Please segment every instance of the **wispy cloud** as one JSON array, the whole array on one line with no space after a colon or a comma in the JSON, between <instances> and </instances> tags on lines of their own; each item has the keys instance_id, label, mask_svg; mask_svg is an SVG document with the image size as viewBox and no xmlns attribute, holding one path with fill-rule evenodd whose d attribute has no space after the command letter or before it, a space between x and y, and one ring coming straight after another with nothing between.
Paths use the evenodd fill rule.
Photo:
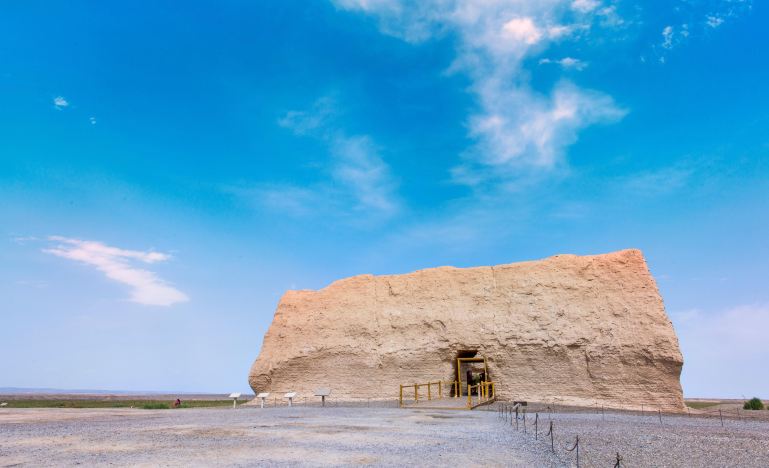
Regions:
<instances>
[{"instance_id":1,"label":"wispy cloud","mask_svg":"<svg viewBox=\"0 0 769 468\"><path fill-rule=\"evenodd\" d=\"M580 71L585 69L588 65L588 63L576 58L570 57L565 57L561 59L554 59L546 58L540 59L539 64L544 65L551 64L558 65L565 69L574 69Z\"/></svg>"},{"instance_id":2,"label":"wispy cloud","mask_svg":"<svg viewBox=\"0 0 769 468\"><path fill-rule=\"evenodd\" d=\"M593 11L598 8L601 4L601 2L597 0L573 0L571 3L571 9L584 13L588 13Z\"/></svg>"},{"instance_id":3,"label":"wispy cloud","mask_svg":"<svg viewBox=\"0 0 769 468\"><path fill-rule=\"evenodd\" d=\"M52 236L48 239L56 245L43 249L43 252L79 262L94 267L110 279L131 287L131 301L145 305L169 306L177 303L189 301L187 295L173 287L160 278L153 272L136 267L133 263L153 264L168 261L171 257L167 254L151 251L140 251L123 249L106 245L100 242L75 239L57 236Z\"/></svg>"},{"instance_id":4,"label":"wispy cloud","mask_svg":"<svg viewBox=\"0 0 769 468\"><path fill-rule=\"evenodd\" d=\"M565 149L577 140L578 132L585 127L598 123L610 123L622 118L627 112L615 104L612 98L599 92L581 89L566 81L561 81L554 89L551 96L545 97L524 88L501 90L496 83L488 83L489 87L479 92L487 112L470 118L470 134L478 140L476 147L468 154L467 161L455 174L478 174L489 168L493 170L489 177L481 178L481 182L492 176L508 178L524 169L539 168L545 170L553 168L563 159Z\"/></svg>"},{"instance_id":5,"label":"wispy cloud","mask_svg":"<svg viewBox=\"0 0 769 468\"><path fill-rule=\"evenodd\" d=\"M23 245L30 242L34 242L39 240L39 239L33 236L14 236L10 239L15 243L21 245Z\"/></svg>"},{"instance_id":6,"label":"wispy cloud","mask_svg":"<svg viewBox=\"0 0 769 468\"><path fill-rule=\"evenodd\" d=\"M334 0L337 7L364 12L378 17L382 31L410 42L417 42L451 33L458 39L455 59L449 71L465 73L472 79L471 91L477 98L478 110L469 117L469 135L476 143L463 155L466 162L454 170L458 182L475 184L526 170L550 170L562 162L567 147L576 141L579 130L592 124L614 122L627 113L609 97L597 91L581 89L573 84L561 82L547 94L537 92L527 84L528 75L522 72L525 59L540 54L553 44L565 41L577 41L593 28L615 28L623 24L615 8L603 7L600 1L577 0L570 3L572 14L562 8L563 2L550 1L542 2L460 2L436 0L420 2L415 6L405 1ZM576 68L581 64L570 59L559 64Z\"/></svg>"},{"instance_id":7,"label":"wispy cloud","mask_svg":"<svg viewBox=\"0 0 769 468\"><path fill-rule=\"evenodd\" d=\"M65 108L69 107L70 103L62 96L58 96L53 99L53 103L54 107L58 110L62 110Z\"/></svg>"},{"instance_id":8,"label":"wispy cloud","mask_svg":"<svg viewBox=\"0 0 769 468\"><path fill-rule=\"evenodd\" d=\"M692 168L684 166L676 166L641 172L625 177L619 180L620 190L627 191L640 195L658 195L668 193L684 187L688 183L694 172Z\"/></svg>"},{"instance_id":9,"label":"wispy cloud","mask_svg":"<svg viewBox=\"0 0 769 468\"><path fill-rule=\"evenodd\" d=\"M287 184L266 184L233 188L229 190L254 199L262 206L278 212L295 216L306 216L310 215L331 216L361 222L387 219L400 211L400 201L396 194L397 184L388 165L380 154L380 149L369 135L350 135L336 126L337 111L335 99L324 97L314 103L308 110L291 110L277 120L279 125L290 130L299 136L317 139L324 143L329 155L329 164L322 169L326 179L312 184L299 185Z\"/></svg>"}]
</instances>

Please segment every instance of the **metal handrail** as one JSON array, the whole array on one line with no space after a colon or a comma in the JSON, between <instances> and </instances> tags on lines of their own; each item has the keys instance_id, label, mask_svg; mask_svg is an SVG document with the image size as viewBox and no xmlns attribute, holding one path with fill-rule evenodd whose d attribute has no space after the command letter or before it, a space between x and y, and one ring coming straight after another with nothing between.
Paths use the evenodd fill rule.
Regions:
<instances>
[{"instance_id":1,"label":"metal handrail","mask_svg":"<svg viewBox=\"0 0 769 468\"><path fill-rule=\"evenodd\" d=\"M457 381L442 381L439 380L435 381L429 381L426 383L417 383L404 385L400 384L399 395L399 404L401 408L403 405L404 387L405 389L414 388L414 398L415 402L419 403L419 387L427 387L427 400L433 400L432 387L433 385L437 385L438 389L438 398L443 398L443 385L448 384L453 385L454 389L455 398L458 398L458 392L459 386Z\"/></svg>"},{"instance_id":2,"label":"metal handrail","mask_svg":"<svg viewBox=\"0 0 769 468\"><path fill-rule=\"evenodd\" d=\"M475 385L470 385L468 382L467 389L467 395L468 399L467 404L468 409L473 407L472 398L472 392L475 388L477 390L478 404L489 401L495 398L495 382L491 381L485 381Z\"/></svg>"}]
</instances>

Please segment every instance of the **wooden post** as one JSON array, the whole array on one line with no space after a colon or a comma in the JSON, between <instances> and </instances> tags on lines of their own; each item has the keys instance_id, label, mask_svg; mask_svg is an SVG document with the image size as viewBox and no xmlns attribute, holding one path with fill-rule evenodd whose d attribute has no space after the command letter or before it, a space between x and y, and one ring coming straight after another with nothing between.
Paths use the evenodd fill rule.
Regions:
<instances>
[{"instance_id":1,"label":"wooden post","mask_svg":"<svg viewBox=\"0 0 769 468\"><path fill-rule=\"evenodd\" d=\"M427 390L428 400L431 400L431 382L428 381L427 385L428 389Z\"/></svg>"},{"instance_id":2,"label":"wooden post","mask_svg":"<svg viewBox=\"0 0 769 468\"><path fill-rule=\"evenodd\" d=\"M454 381L454 388L455 398L459 398L459 394L458 391L459 387L458 386L458 382L456 381Z\"/></svg>"},{"instance_id":3,"label":"wooden post","mask_svg":"<svg viewBox=\"0 0 769 468\"><path fill-rule=\"evenodd\" d=\"M443 383L442 381L438 381L439 393L439 399L443 398L442 397L442 389Z\"/></svg>"},{"instance_id":4,"label":"wooden post","mask_svg":"<svg viewBox=\"0 0 769 468\"><path fill-rule=\"evenodd\" d=\"M401 383L400 387L399 398L399 406L402 407L403 407L403 386Z\"/></svg>"},{"instance_id":5,"label":"wooden post","mask_svg":"<svg viewBox=\"0 0 769 468\"><path fill-rule=\"evenodd\" d=\"M415 394L415 402L418 402L418 384L414 384Z\"/></svg>"},{"instance_id":6,"label":"wooden post","mask_svg":"<svg viewBox=\"0 0 769 468\"><path fill-rule=\"evenodd\" d=\"M470 384L468 382L467 386L467 390L468 398L467 407L470 408L472 407L471 388Z\"/></svg>"}]
</instances>

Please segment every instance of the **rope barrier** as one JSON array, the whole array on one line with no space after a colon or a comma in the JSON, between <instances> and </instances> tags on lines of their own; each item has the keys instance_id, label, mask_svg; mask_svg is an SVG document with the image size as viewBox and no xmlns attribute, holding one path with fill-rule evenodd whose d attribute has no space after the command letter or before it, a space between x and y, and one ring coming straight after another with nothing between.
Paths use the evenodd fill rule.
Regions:
<instances>
[{"instance_id":1,"label":"rope barrier","mask_svg":"<svg viewBox=\"0 0 769 468\"><path fill-rule=\"evenodd\" d=\"M515 430L520 430L521 419L523 426L523 434L529 433L527 426L531 424L527 419L528 410L535 411L534 425L535 441L539 441L539 412L546 412L548 417L548 424L547 431L543 435L550 438L551 452L558 458L562 460L563 449L566 453L575 452L577 466L587 468L595 466L606 466L611 461L613 468L621 468L625 466L625 460L620 452L615 452L615 456L606 461L606 465L595 465L590 454L585 452L584 441L580 441L580 435L576 433L573 443L564 445L559 440L559 451L555 451L554 415L590 413L597 416L599 410L597 402L588 408L570 407L543 403L525 406L518 403L511 405L502 404L497 408L502 418L506 422L509 414L511 427L515 417ZM704 410L696 411L692 414L691 408L687 407L685 412L676 407L666 412L666 418L674 418L678 416L686 418L696 417L709 418L713 419L717 416L721 426L725 426L724 418L732 418L732 422L743 421L766 420L763 413L754 415L749 412L742 412L732 409L724 409ZM608 420L606 405L600 405L601 424L606 424L622 415L639 416L638 407L610 408ZM658 404L639 403L640 409L640 417L653 416L653 407L657 406L658 423L664 426L666 422L662 417L662 407ZM646 424L654 423L648 419L643 418ZM649 413L645 412L649 406ZM615 417L611 417L613 412Z\"/></svg>"},{"instance_id":2,"label":"rope barrier","mask_svg":"<svg viewBox=\"0 0 769 468\"><path fill-rule=\"evenodd\" d=\"M571 449L567 448L565 449L569 452L573 452L576 448L576 462L577 468L579 468L580 464L579 459L579 437L577 434L576 439L574 445Z\"/></svg>"},{"instance_id":3,"label":"rope barrier","mask_svg":"<svg viewBox=\"0 0 769 468\"><path fill-rule=\"evenodd\" d=\"M548 433L547 432L546 436L549 435L551 439L551 449L553 453L555 453L554 446L554 438L553 427L553 423L554 422L550 421Z\"/></svg>"}]
</instances>

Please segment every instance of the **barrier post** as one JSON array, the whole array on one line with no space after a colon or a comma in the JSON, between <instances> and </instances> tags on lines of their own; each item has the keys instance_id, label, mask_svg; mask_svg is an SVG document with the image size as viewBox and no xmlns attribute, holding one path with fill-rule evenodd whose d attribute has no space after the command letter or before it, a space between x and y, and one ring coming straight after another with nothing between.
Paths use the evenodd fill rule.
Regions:
<instances>
[{"instance_id":1,"label":"barrier post","mask_svg":"<svg viewBox=\"0 0 769 468\"><path fill-rule=\"evenodd\" d=\"M454 388L455 398L459 398L459 392L458 394L459 388L458 381L454 381Z\"/></svg>"},{"instance_id":2,"label":"barrier post","mask_svg":"<svg viewBox=\"0 0 769 468\"><path fill-rule=\"evenodd\" d=\"M519 407L516 407L515 410L515 415L516 431L518 430L519 422L518 423L519 415Z\"/></svg>"},{"instance_id":3,"label":"barrier post","mask_svg":"<svg viewBox=\"0 0 769 468\"><path fill-rule=\"evenodd\" d=\"M403 408L403 386L404 385L400 384L399 399L399 407Z\"/></svg>"},{"instance_id":4,"label":"barrier post","mask_svg":"<svg viewBox=\"0 0 769 468\"><path fill-rule=\"evenodd\" d=\"M431 400L431 383L428 381L427 385L428 389L427 391L428 399L429 400Z\"/></svg>"},{"instance_id":5,"label":"barrier post","mask_svg":"<svg viewBox=\"0 0 769 468\"><path fill-rule=\"evenodd\" d=\"M554 441L553 428L553 424L552 420L550 421L549 434L551 438L551 449L553 453L554 451Z\"/></svg>"},{"instance_id":6,"label":"barrier post","mask_svg":"<svg viewBox=\"0 0 769 468\"><path fill-rule=\"evenodd\" d=\"M473 407L472 406L471 387L469 383L467 385L467 394L468 398L467 407L469 408Z\"/></svg>"},{"instance_id":7,"label":"barrier post","mask_svg":"<svg viewBox=\"0 0 769 468\"><path fill-rule=\"evenodd\" d=\"M577 468L579 468L580 464L579 463L579 436L576 436L576 438L574 446L570 449L565 449L568 451L572 451L576 450L576 464Z\"/></svg>"},{"instance_id":8,"label":"barrier post","mask_svg":"<svg viewBox=\"0 0 769 468\"><path fill-rule=\"evenodd\" d=\"M439 399L442 399L442 392L443 382L441 381L438 382L439 392Z\"/></svg>"},{"instance_id":9,"label":"barrier post","mask_svg":"<svg viewBox=\"0 0 769 468\"><path fill-rule=\"evenodd\" d=\"M415 383L414 386L415 392L415 401L418 402L418 384Z\"/></svg>"}]
</instances>

